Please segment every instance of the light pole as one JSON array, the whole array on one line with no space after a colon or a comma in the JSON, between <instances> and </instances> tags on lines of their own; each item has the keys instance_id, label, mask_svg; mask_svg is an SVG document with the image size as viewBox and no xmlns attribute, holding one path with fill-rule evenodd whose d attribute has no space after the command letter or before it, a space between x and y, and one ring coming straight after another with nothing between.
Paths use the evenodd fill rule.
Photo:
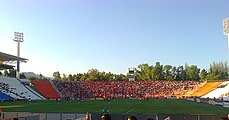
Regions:
<instances>
[{"instance_id":1,"label":"light pole","mask_svg":"<svg viewBox=\"0 0 229 120\"><path fill-rule=\"evenodd\" d=\"M223 20L223 32L224 32L224 35L227 35L228 38L228 48L229 48L229 18L226 18ZM229 49L228 49L229 50Z\"/></svg>"},{"instance_id":2,"label":"light pole","mask_svg":"<svg viewBox=\"0 0 229 120\"><path fill-rule=\"evenodd\" d=\"M17 78L19 78L20 66L20 42L23 42L24 41L23 37L23 33L18 32L14 32L14 39L13 39L16 43L17 41L17 58L18 56L17 65Z\"/></svg>"},{"instance_id":3,"label":"light pole","mask_svg":"<svg viewBox=\"0 0 229 120\"><path fill-rule=\"evenodd\" d=\"M227 35L228 39L228 52L229 50L229 18L225 18L223 21L223 29L224 35ZM229 119L229 115L228 113L228 117Z\"/></svg>"}]
</instances>

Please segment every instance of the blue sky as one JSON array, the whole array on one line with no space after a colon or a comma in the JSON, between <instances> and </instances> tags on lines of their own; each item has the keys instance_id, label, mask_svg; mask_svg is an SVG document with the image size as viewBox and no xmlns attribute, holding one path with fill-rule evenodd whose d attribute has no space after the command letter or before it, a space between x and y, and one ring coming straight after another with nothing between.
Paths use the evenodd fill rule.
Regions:
<instances>
[{"instance_id":1,"label":"blue sky","mask_svg":"<svg viewBox=\"0 0 229 120\"><path fill-rule=\"evenodd\" d=\"M0 51L16 55L16 43L13 42L13 31L19 31L24 33L24 41L21 45L21 56L30 59L27 63L21 64L21 71L40 73L46 75L51 76L54 71L59 71L63 73L71 74L81 72L87 72L88 69L93 68L103 71L117 73L126 73L129 67L137 67L137 65L144 63L154 64L158 61L164 64L177 65L184 65L185 63L197 65L201 68L208 68L211 63L215 61L228 61L229 54L227 44L227 37L223 35L222 19L229 17L229 0L146 0L39 0L35 1L29 0L0 0Z\"/></svg>"}]
</instances>

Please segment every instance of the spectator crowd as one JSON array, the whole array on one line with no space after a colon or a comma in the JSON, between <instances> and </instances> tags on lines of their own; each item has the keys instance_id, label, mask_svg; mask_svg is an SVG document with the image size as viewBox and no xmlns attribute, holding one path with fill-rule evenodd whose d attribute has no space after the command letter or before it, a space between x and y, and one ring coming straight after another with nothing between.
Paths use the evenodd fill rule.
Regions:
<instances>
[{"instance_id":1,"label":"spectator crowd","mask_svg":"<svg viewBox=\"0 0 229 120\"><path fill-rule=\"evenodd\" d=\"M184 97L190 94L191 92L196 90L200 84L199 82L193 81L137 81L133 82L129 81L114 81L116 82L108 81L92 81L88 82L70 81L54 80L52 81L57 89L61 94L62 98L67 99L71 99L98 98L110 99L115 98L161 98L180 97Z\"/></svg>"}]
</instances>

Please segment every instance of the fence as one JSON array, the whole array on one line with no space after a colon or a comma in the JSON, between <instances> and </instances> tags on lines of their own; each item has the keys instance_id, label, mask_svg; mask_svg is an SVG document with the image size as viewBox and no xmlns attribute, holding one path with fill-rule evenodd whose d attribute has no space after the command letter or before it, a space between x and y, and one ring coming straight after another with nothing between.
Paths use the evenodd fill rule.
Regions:
<instances>
[{"instance_id":1,"label":"fence","mask_svg":"<svg viewBox=\"0 0 229 120\"><path fill-rule=\"evenodd\" d=\"M16 112L3 112L0 117L1 120L9 120L12 118L19 118L19 120L86 120L86 114L78 113L34 113ZM146 119L151 118L154 120L165 120L166 118L170 120L225 120L222 118L226 118L229 116L225 115L178 115L160 114L131 114L137 118L137 120L148 120ZM110 114L112 120L127 120L127 119L129 115L125 114ZM101 114L95 113L91 113L90 116L91 116L91 120L100 120Z\"/></svg>"}]
</instances>

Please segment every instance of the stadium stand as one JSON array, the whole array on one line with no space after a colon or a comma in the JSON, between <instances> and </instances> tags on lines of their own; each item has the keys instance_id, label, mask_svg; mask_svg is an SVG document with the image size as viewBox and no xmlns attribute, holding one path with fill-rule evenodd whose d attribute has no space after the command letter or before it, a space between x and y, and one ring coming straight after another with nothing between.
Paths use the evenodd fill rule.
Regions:
<instances>
[{"instance_id":1,"label":"stadium stand","mask_svg":"<svg viewBox=\"0 0 229 120\"><path fill-rule=\"evenodd\" d=\"M2 101L6 101L13 100L13 98L1 92L0 93L0 100Z\"/></svg>"},{"instance_id":2,"label":"stadium stand","mask_svg":"<svg viewBox=\"0 0 229 120\"><path fill-rule=\"evenodd\" d=\"M199 84L199 82L189 81L138 81L134 82L126 81L117 81L113 82L107 81L101 81L81 82L65 81L57 80L53 80L54 85L55 85L58 90L62 95L63 98L68 98L66 99L74 98L72 99L79 98L161 98L178 97L182 97L187 96L188 91L194 90L198 88Z\"/></svg>"},{"instance_id":3,"label":"stadium stand","mask_svg":"<svg viewBox=\"0 0 229 120\"><path fill-rule=\"evenodd\" d=\"M24 84L30 84L30 80L26 79L19 79L20 82Z\"/></svg>"},{"instance_id":4,"label":"stadium stand","mask_svg":"<svg viewBox=\"0 0 229 120\"><path fill-rule=\"evenodd\" d=\"M31 87L32 84L31 84L30 80L26 79L18 79L20 82L21 80L21 82L24 86L24 87L37 96L42 99L47 99L44 97L36 91L33 89Z\"/></svg>"},{"instance_id":5,"label":"stadium stand","mask_svg":"<svg viewBox=\"0 0 229 120\"><path fill-rule=\"evenodd\" d=\"M215 89L216 87L217 89L217 85L218 86L224 82L206 82L205 84L196 91L189 96L192 97L201 97L209 93Z\"/></svg>"},{"instance_id":6,"label":"stadium stand","mask_svg":"<svg viewBox=\"0 0 229 120\"><path fill-rule=\"evenodd\" d=\"M32 92L25 87L23 83L21 83L18 79L14 78L11 78L0 76L0 82L3 86L3 84L6 85L1 87L1 92L12 97L12 98L19 99L27 99L36 100L40 100L43 99L38 96L37 95L39 94L34 91L35 92ZM35 93L37 94L34 94Z\"/></svg>"},{"instance_id":7,"label":"stadium stand","mask_svg":"<svg viewBox=\"0 0 229 120\"><path fill-rule=\"evenodd\" d=\"M62 98L62 94L61 93L58 89L54 84L52 80L49 80L49 81L59 96Z\"/></svg>"},{"instance_id":8,"label":"stadium stand","mask_svg":"<svg viewBox=\"0 0 229 120\"><path fill-rule=\"evenodd\" d=\"M223 101L229 101L229 92L220 96L222 97L220 98L223 98Z\"/></svg>"},{"instance_id":9,"label":"stadium stand","mask_svg":"<svg viewBox=\"0 0 229 120\"><path fill-rule=\"evenodd\" d=\"M48 99L59 99L60 97L52 85L48 80L32 80L33 88L41 94Z\"/></svg>"},{"instance_id":10,"label":"stadium stand","mask_svg":"<svg viewBox=\"0 0 229 120\"><path fill-rule=\"evenodd\" d=\"M201 97L204 98L219 98L224 96L224 93L226 95L229 91L229 82L228 81L221 83L217 88L207 94Z\"/></svg>"}]
</instances>

